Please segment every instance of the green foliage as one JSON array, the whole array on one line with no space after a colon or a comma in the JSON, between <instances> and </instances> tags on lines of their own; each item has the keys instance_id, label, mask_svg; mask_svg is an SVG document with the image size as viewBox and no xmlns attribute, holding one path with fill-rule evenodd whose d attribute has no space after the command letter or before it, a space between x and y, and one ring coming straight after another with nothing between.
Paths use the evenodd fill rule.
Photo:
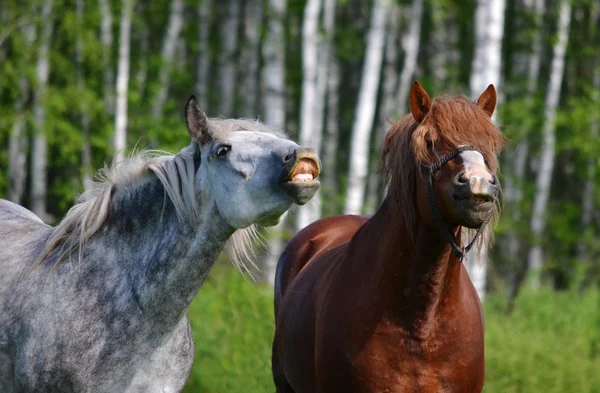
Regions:
<instances>
[{"instance_id":1,"label":"green foliage","mask_svg":"<svg viewBox=\"0 0 600 393\"><path fill-rule=\"evenodd\" d=\"M484 303L486 334L486 379L484 393L525 393L534 392L557 393L595 393L600 391L600 308L600 291L596 289L578 293L574 291L555 293L546 289L536 292L524 292L517 302L514 314L505 316L506 296L498 294L490 295ZM196 345L196 357L191 376L184 392L189 393L218 393L227 391L251 393L274 392L270 369L271 343L274 328L272 298L272 288L253 284L230 268L218 266L211 274L194 301L189 313Z\"/></svg>"}]
</instances>

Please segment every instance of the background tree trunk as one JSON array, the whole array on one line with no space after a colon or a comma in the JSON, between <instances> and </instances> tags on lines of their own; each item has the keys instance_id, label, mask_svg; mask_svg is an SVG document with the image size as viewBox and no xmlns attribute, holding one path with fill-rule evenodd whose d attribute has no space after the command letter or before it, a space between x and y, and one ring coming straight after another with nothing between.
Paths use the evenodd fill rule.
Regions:
<instances>
[{"instance_id":1,"label":"background tree trunk","mask_svg":"<svg viewBox=\"0 0 600 393\"><path fill-rule=\"evenodd\" d=\"M24 196L26 186L27 166L27 152L26 117L25 105L31 86L27 76L20 77L18 87L19 95L15 101L15 110L17 117L11 129L9 140L8 184L8 199L16 203L22 203ZM34 23L21 28L28 51L32 49L35 41L36 29Z\"/></svg>"},{"instance_id":2,"label":"background tree trunk","mask_svg":"<svg viewBox=\"0 0 600 393\"><path fill-rule=\"evenodd\" d=\"M264 122L282 130L286 130L285 81L285 45L284 22L287 9L287 0L269 0L267 15L267 31L263 48L264 65L263 74L264 88L263 100ZM283 247L282 231L285 224L285 218L278 225L269 229L267 250L263 272L265 281L272 284L274 280L277 261Z\"/></svg>"},{"instance_id":3,"label":"background tree trunk","mask_svg":"<svg viewBox=\"0 0 600 393\"><path fill-rule=\"evenodd\" d=\"M119 48L118 70L116 88L115 130L114 137L114 148L116 152L115 159L116 162L122 161L125 157L126 149L127 131L128 91L130 58L130 45L131 21L134 4L134 0L124 0L121 17L120 25Z\"/></svg>"},{"instance_id":4,"label":"background tree trunk","mask_svg":"<svg viewBox=\"0 0 600 393\"><path fill-rule=\"evenodd\" d=\"M82 179L84 185L90 184L92 180L92 175L90 135L90 123L87 100L85 96L85 77L83 67L83 52L84 48L82 23L84 20L84 0L77 0L76 5L77 25L78 33L76 43L77 86L81 96L80 107L80 111L82 138L82 152L81 156L82 168Z\"/></svg>"},{"instance_id":5,"label":"background tree trunk","mask_svg":"<svg viewBox=\"0 0 600 393\"><path fill-rule=\"evenodd\" d=\"M348 174L348 185L344 210L344 214L361 214L364 201L369 159L369 143L377 102L377 96L380 80L386 32L386 19L390 6L387 0L375 0L373 6L365 56L363 67L361 83L356 111L356 117L352 129L350 156L350 162Z\"/></svg>"},{"instance_id":6,"label":"background tree trunk","mask_svg":"<svg viewBox=\"0 0 600 393\"><path fill-rule=\"evenodd\" d=\"M501 67L502 45L504 26L505 0L486 1L480 0L477 6L475 20L475 52L470 81L470 89L472 98L477 98L486 89L489 84L494 84L497 90L501 88ZM487 269L487 247L483 247L481 253L473 248L467 257L466 266L470 276L481 300L485 297ZM495 111L492 119L496 122L497 111ZM487 244L490 239L484 239Z\"/></svg>"},{"instance_id":7,"label":"background tree trunk","mask_svg":"<svg viewBox=\"0 0 600 393\"><path fill-rule=\"evenodd\" d=\"M32 150L31 203L31 210L44 221L50 221L47 211L47 140L46 135L47 131L45 102L47 98L47 87L50 68L50 47L53 29L53 17L52 13L54 4L54 0L46 0L42 6L41 17L41 25L38 50L38 56L36 68L37 85L34 91L34 134Z\"/></svg>"},{"instance_id":8,"label":"background tree trunk","mask_svg":"<svg viewBox=\"0 0 600 393\"><path fill-rule=\"evenodd\" d=\"M105 111L112 116L114 113L115 108L114 97L114 74L112 64L113 22L111 9L109 0L99 0L101 20L101 40L103 47L102 56L103 70L103 93L104 97Z\"/></svg>"},{"instance_id":9,"label":"background tree trunk","mask_svg":"<svg viewBox=\"0 0 600 393\"><path fill-rule=\"evenodd\" d=\"M236 99L235 88L236 63L235 56L238 49L238 39L240 19L240 11L241 7L240 0L227 0L227 11L222 24L222 35L223 39L221 56L219 67L220 71L219 82L220 91L219 98L219 115L225 117L229 117L233 115L234 104Z\"/></svg>"},{"instance_id":10,"label":"background tree trunk","mask_svg":"<svg viewBox=\"0 0 600 393\"><path fill-rule=\"evenodd\" d=\"M155 120L159 120L162 116L163 109L167 99L167 94L169 89L170 81L171 68L175 51L183 23L183 0L173 0L171 6L169 20L161 51L161 64L159 76L159 89L152 106L152 113Z\"/></svg>"},{"instance_id":11,"label":"background tree trunk","mask_svg":"<svg viewBox=\"0 0 600 393\"><path fill-rule=\"evenodd\" d=\"M571 7L568 0L561 0L558 27L558 40L554 46L550 74L550 79L546 97L544 116L543 137L539 168L536 183L536 189L530 226L533 240L533 244L529 252L528 259L529 270L532 275L530 284L534 288L539 288L541 284L541 272L543 264L542 239L546 221L546 209L548 202L555 158L555 150L556 138L555 134L556 110L559 103L564 70L565 55L569 37Z\"/></svg>"},{"instance_id":12,"label":"background tree trunk","mask_svg":"<svg viewBox=\"0 0 600 393\"><path fill-rule=\"evenodd\" d=\"M199 44L197 74L196 88L195 90L198 95L198 104L206 113L209 107L208 104L209 70L210 61L209 44L210 20L210 14L213 3L213 0L200 0L200 4L198 8L198 40Z\"/></svg>"},{"instance_id":13,"label":"background tree trunk","mask_svg":"<svg viewBox=\"0 0 600 393\"><path fill-rule=\"evenodd\" d=\"M241 77L241 88L243 100L243 107L242 116L249 118L257 117L259 110L257 105L259 72L259 56L263 11L262 2L257 2L247 1L244 10L244 25L245 39L242 45L243 49L241 60L240 69L244 71Z\"/></svg>"}]
</instances>

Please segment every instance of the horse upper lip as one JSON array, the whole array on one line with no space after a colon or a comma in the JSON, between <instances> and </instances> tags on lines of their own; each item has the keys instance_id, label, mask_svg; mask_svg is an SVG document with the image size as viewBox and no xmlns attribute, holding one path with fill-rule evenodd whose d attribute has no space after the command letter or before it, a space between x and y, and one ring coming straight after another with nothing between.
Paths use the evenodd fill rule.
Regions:
<instances>
[{"instance_id":1,"label":"horse upper lip","mask_svg":"<svg viewBox=\"0 0 600 393\"><path fill-rule=\"evenodd\" d=\"M317 178L320 173L320 166L318 158L315 154L306 153L298 156L295 161L285 180L287 182L304 182L313 181Z\"/></svg>"}]
</instances>

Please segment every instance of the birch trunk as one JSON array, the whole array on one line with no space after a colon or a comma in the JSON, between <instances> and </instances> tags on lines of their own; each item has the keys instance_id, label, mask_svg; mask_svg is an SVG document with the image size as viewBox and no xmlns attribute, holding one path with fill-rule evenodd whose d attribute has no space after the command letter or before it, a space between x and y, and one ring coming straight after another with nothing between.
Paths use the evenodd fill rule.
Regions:
<instances>
[{"instance_id":1,"label":"birch trunk","mask_svg":"<svg viewBox=\"0 0 600 393\"><path fill-rule=\"evenodd\" d=\"M423 0L413 0L410 12L410 21L408 35L405 36L403 44L405 54L403 67L399 77L399 85L396 94L396 102L402 112L398 115L404 115L404 111L408 106L404 104L408 102L408 94L411 83L414 76L417 64L417 58L419 50L423 8Z\"/></svg>"},{"instance_id":2,"label":"birch trunk","mask_svg":"<svg viewBox=\"0 0 600 393\"><path fill-rule=\"evenodd\" d=\"M38 50L37 55L36 73L37 83L33 98L34 124L34 134L32 150L31 205L33 212L45 221L51 220L47 213L46 201L47 193L47 159L46 118L45 103L47 92L47 86L50 68L50 46L53 28L53 19L52 15L54 3L54 0L46 0L42 7L41 16L41 25Z\"/></svg>"},{"instance_id":3,"label":"birch trunk","mask_svg":"<svg viewBox=\"0 0 600 393\"><path fill-rule=\"evenodd\" d=\"M587 177L583 191L582 202L582 213L580 221L583 235L591 223L594 212L594 200L596 189L596 177L597 159L596 154L591 154L587 159L586 168L587 166ZM593 99L596 108L600 107L600 62L596 62L593 82L594 94ZM590 129L590 140L597 140L600 132L600 116L598 112L594 113ZM588 248L585 242L586 238L582 236L577 248L578 259L582 261L587 261L590 257Z\"/></svg>"},{"instance_id":4,"label":"birch trunk","mask_svg":"<svg viewBox=\"0 0 600 393\"><path fill-rule=\"evenodd\" d=\"M183 23L183 0L173 0L171 4L170 14L166 33L163 42L161 53L161 65L159 75L159 90L152 106L152 114L155 120L159 120L162 116L163 109L167 99L170 82L171 68L175 51Z\"/></svg>"},{"instance_id":5,"label":"birch trunk","mask_svg":"<svg viewBox=\"0 0 600 393\"><path fill-rule=\"evenodd\" d=\"M209 80L208 82L210 61L209 46L210 20L211 9L213 5L213 0L200 0L200 4L198 8L198 30L199 50L197 71L196 92L198 95L198 102L200 107L206 112L208 111L208 92Z\"/></svg>"},{"instance_id":6,"label":"birch trunk","mask_svg":"<svg viewBox=\"0 0 600 393\"><path fill-rule=\"evenodd\" d=\"M283 130L286 130L285 91L285 45L284 22L287 9L287 0L269 0L267 14L267 31L263 48L264 67L262 74L264 83L263 106L265 123ZM283 247L282 232L285 222L285 218L278 225L269 229L267 251L264 269L265 281L273 285L277 262Z\"/></svg>"},{"instance_id":7,"label":"birch trunk","mask_svg":"<svg viewBox=\"0 0 600 393\"><path fill-rule=\"evenodd\" d=\"M241 89L243 97L243 116L250 118L256 117L258 114L257 100L258 96L259 64L260 31L262 24L262 2L257 2L247 1L245 5L244 25L245 39L243 45L242 61L240 65L244 72L241 85Z\"/></svg>"},{"instance_id":8,"label":"birch trunk","mask_svg":"<svg viewBox=\"0 0 600 393\"><path fill-rule=\"evenodd\" d=\"M116 87L116 96L114 147L116 152L115 159L116 162L122 161L125 157L128 108L128 90L129 78L131 21L134 4L134 0L124 0L122 9L120 25L118 69Z\"/></svg>"},{"instance_id":9,"label":"birch trunk","mask_svg":"<svg viewBox=\"0 0 600 393\"><path fill-rule=\"evenodd\" d=\"M84 0L76 0L77 29L78 31L76 42L76 49L77 85L81 99L80 104L80 109L82 133L82 177L84 185L90 184L92 180L91 149L89 137L90 127L90 123L87 103L85 99L85 77L83 69L83 32L82 24L84 17Z\"/></svg>"},{"instance_id":10,"label":"birch trunk","mask_svg":"<svg viewBox=\"0 0 600 393\"><path fill-rule=\"evenodd\" d=\"M148 27L144 24L139 27L139 52L138 59L139 67L137 72L135 76L135 83L137 86L137 97L144 97L145 92L148 73L149 42L150 38Z\"/></svg>"},{"instance_id":11,"label":"birch trunk","mask_svg":"<svg viewBox=\"0 0 600 393\"><path fill-rule=\"evenodd\" d=\"M505 196L507 203L511 205L511 219L515 228L508 235L507 251L509 260L518 261L515 276L509 290L509 299L506 312L511 313L514 307L514 302L527 273L528 267L528 258L522 254L522 246L518 227L523 217L521 205L524 193L523 188L525 184L525 173L531 144L526 134L519 143L514 154L509 152L507 163L511 163L513 168L505 180ZM545 12L545 0L535 0L535 4L527 4L528 7L534 7L533 14L535 26L535 30L532 40L532 52L528 62L526 93L526 108L531 113L535 112L535 99L537 95L542 53L542 40L543 16Z\"/></svg>"},{"instance_id":12,"label":"birch trunk","mask_svg":"<svg viewBox=\"0 0 600 393\"><path fill-rule=\"evenodd\" d=\"M475 28L476 44L470 81L471 96L476 97L491 83L499 90L501 79L501 57L502 41L504 30L504 22L505 0L495 0L491 1L479 0L475 16ZM473 249L469 253L466 263L467 270L481 300L484 300L486 288L487 264L487 247L483 247L480 253ZM491 120L496 121L496 110ZM483 239L487 245L489 239Z\"/></svg>"},{"instance_id":13,"label":"birch trunk","mask_svg":"<svg viewBox=\"0 0 600 393\"><path fill-rule=\"evenodd\" d=\"M533 210L530 225L533 241L533 245L529 252L528 259L529 270L532 272L531 283L532 288L539 288L541 284L541 271L543 264L542 239L546 221L545 213L549 196L555 157L555 133L556 111L560 99L561 87L564 71L565 54L569 38L571 7L568 0L562 0L560 6L560 12L558 26L558 40L553 47L553 55L550 72L550 79L546 97L542 134L543 138L539 168L536 183L536 192L533 205Z\"/></svg>"},{"instance_id":14,"label":"birch trunk","mask_svg":"<svg viewBox=\"0 0 600 393\"><path fill-rule=\"evenodd\" d=\"M399 113L399 104L396 100L395 94L398 82L398 74L397 70L398 58L397 42L400 34L400 7L396 4L392 4L389 11L388 18L388 31L386 39L383 72L383 78L379 119L375 132L375 154L371 154L370 165L370 171L371 175L368 180L367 191L366 207L368 211L372 211L376 209L384 196L382 192L382 186L383 180L381 176L375 174L379 168L381 152L382 152L385 135L390 126L389 122L396 120Z\"/></svg>"},{"instance_id":15,"label":"birch trunk","mask_svg":"<svg viewBox=\"0 0 600 393\"><path fill-rule=\"evenodd\" d=\"M339 134L339 88L340 82L339 65L335 56L330 56L330 62L327 83L327 113L324 139L325 139L322 149L322 190L325 200L330 201L327 205L327 215L332 215L338 213L335 203L338 193L336 170L336 160L338 152Z\"/></svg>"},{"instance_id":16,"label":"birch trunk","mask_svg":"<svg viewBox=\"0 0 600 393\"><path fill-rule=\"evenodd\" d=\"M7 198L15 203L22 204L26 185L27 137L25 133L26 122L25 107L25 103L29 94L30 82L26 76L22 76L19 80L19 95L15 101L15 111L18 115L12 128L9 138L9 148L8 179L9 185ZM36 31L34 23L21 28L27 47L27 51L30 51L35 41Z\"/></svg>"},{"instance_id":17,"label":"birch trunk","mask_svg":"<svg viewBox=\"0 0 600 393\"><path fill-rule=\"evenodd\" d=\"M103 67L103 90L105 110L112 116L114 113L115 106L114 99L114 76L112 64L112 53L113 34L112 30L113 24L112 13L109 0L99 0L100 11L102 20L101 21L101 40L103 47L102 59Z\"/></svg>"},{"instance_id":18,"label":"birch trunk","mask_svg":"<svg viewBox=\"0 0 600 393\"><path fill-rule=\"evenodd\" d=\"M227 11L222 28L223 45L220 61L220 71L219 84L220 88L219 101L219 115L226 117L231 117L233 113L235 98L236 66L235 57L238 46L238 32L240 20L240 9L241 7L240 0L228 0Z\"/></svg>"},{"instance_id":19,"label":"birch trunk","mask_svg":"<svg viewBox=\"0 0 600 393\"><path fill-rule=\"evenodd\" d=\"M323 5L321 0L308 0L304 12L304 18L302 28L303 50L302 56L303 70L302 97L300 115L300 128L299 143L303 146L312 146L320 153L324 118L327 71L329 65L328 58L330 49L329 44L329 38L332 28L334 2L328 1L328 9L329 13L324 19L331 18L329 26L324 26L324 34L321 38L319 31L319 18ZM298 208L296 218L296 229L300 230L319 218L321 214L321 196L319 191L308 204Z\"/></svg>"},{"instance_id":20,"label":"birch trunk","mask_svg":"<svg viewBox=\"0 0 600 393\"><path fill-rule=\"evenodd\" d=\"M350 158L348 177L348 186L344 210L344 214L360 214L363 207L369 158L369 141L374 119L384 51L386 31L386 16L389 12L390 6L387 0L375 0L373 7L362 74L361 84L356 111L356 116L352 130Z\"/></svg>"}]
</instances>

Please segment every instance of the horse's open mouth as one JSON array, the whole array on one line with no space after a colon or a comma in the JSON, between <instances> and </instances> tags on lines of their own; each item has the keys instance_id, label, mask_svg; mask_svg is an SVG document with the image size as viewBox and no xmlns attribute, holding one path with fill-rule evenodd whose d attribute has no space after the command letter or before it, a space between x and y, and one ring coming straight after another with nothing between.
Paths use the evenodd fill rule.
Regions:
<instances>
[{"instance_id":1,"label":"horse's open mouth","mask_svg":"<svg viewBox=\"0 0 600 393\"><path fill-rule=\"evenodd\" d=\"M287 182L310 182L314 181L317 177L319 173L319 167L316 161L311 158L305 157L298 160L296 164L293 168L288 178Z\"/></svg>"},{"instance_id":2,"label":"horse's open mouth","mask_svg":"<svg viewBox=\"0 0 600 393\"><path fill-rule=\"evenodd\" d=\"M300 154L296 159L290 171L288 172L280 186L286 195L293 198L295 204L302 205L307 203L316 193L320 187L320 183L317 179L320 172L320 166L318 158L315 154Z\"/></svg>"}]
</instances>

